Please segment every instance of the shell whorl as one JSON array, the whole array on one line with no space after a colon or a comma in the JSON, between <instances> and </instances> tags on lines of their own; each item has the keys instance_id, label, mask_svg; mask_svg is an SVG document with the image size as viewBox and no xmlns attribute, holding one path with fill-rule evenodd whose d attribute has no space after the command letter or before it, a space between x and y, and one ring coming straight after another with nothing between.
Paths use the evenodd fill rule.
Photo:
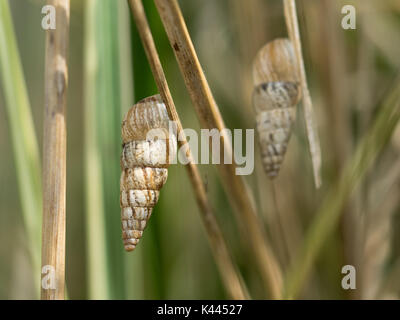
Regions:
<instances>
[{"instance_id":1,"label":"shell whorl","mask_svg":"<svg viewBox=\"0 0 400 320\"><path fill-rule=\"evenodd\" d=\"M278 38L268 43L259 50L253 62L253 82L255 86L265 83L272 82L291 82L298 83L299 81L298 70L293 46L290 40L286 38Z\"/></svg>"},{"instance_id":2,"label":"shell whorl","mask_svg":"<svg viewBox=\"0 0 400 320\"><path fill-rule=\"evenodd\" d=\"M165 106L159 94L145 98L137 103L130 109L128 111L124 117L122 123L122 137L123 143L138 140L145 140L151 129L160 129L168 133L169 123L169 117Z\"/></svg>"},{"instance_id":3,"label":"shell whorl","mask_svg":"<svg viewBox=\"0 0 400 320\"><path fill-rule=\"evenodd\" d=\"M293 124L295 120L296 111L295 107L299 100L301 95L298 78L298 71L293 47L289 39L277 39L267 44L260 50L255 59L253 65L253 81L254 85L253 96L253 105L256 115L257 130L264 169L269 177L273 178L278 175L287 147L291 134Z\"/></svg>"},{"instance_id":4,"label":"shell whorl","mask_svg":"<svg viewBox=\"0 0 400 320\"><path fill-rule=\"evenodd\" d=\"M120 200L122 228L122 236L125 250L130 251L134 250L141 237L159 197L159 191L167 181L169 162L176 156L176 136L168 136L169 117L166 108L159 95L155 95L141 100L130 109L125 116L122 123L122 132L123 148L121 159ZM154 136L149 134L153 129L160 130L163 134Z\"/></svg>"}]
</instances>

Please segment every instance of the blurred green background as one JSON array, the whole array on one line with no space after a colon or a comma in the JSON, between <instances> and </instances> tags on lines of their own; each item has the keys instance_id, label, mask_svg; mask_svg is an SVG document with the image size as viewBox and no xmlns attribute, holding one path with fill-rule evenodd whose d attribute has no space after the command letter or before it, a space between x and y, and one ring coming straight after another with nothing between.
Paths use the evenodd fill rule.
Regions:
<instances>
[{"instance_id":1,"label":"blurred green background","mask_svg":"<svg viewBox=\"0 0 400 320\"><path fill-rule=\"evenodd\" d=\"M67 237L66 280L69 299L220 299L227 298L208 244L185 168L179 164L170 166L168 180L142 239L134 253L124 253L121 237L119 199L119 160L121 149L120 126L122 116L135 101L158 93L126 0L71 0L69 62L67 176ZM275 184L278 208L274 204L271 184L263 172L256 147L254 174L245 177L256 199L258 210L283 270L287 270L299 250L311 222L362 139L371 127L385 99L399 80L397 76L400 65L400 1L297 0L307 75L317 117L323 155L323 186L319 191L314 188L302 110L298 106L297 121L282 170ZM343 213L332 235L322 240L323 248L299 297L312 299L377 298L398 298L400 294L400 242L399 177L400 129L396 129L387 146L373 166L362 172L363 182L340 209ZM258 49L275 37L287 37L281 0L187 0L179 2L204 71L228 128L254 128L254 115L251 104L251 63ZM18 182L16 161L5 89L8 78L3 76L0 91L0 299L29 299L38 297L33 280L40 276L32 273L31 245ZM41 158L43 130L45 32L41 27L43 0L0 0L9 4ZM239 239L231 208L219 181L216 169L211 165L199 165L213 205L232 254L254 298L264 297L258 273L248 254L247 243ZM184 127L199 131L200 127L154 3L146 0L144 5L171 91ZM348 263L357 268L357 291L344 291L341 286L341 267ZM341 29L341 7L350 3L357 8L357 30ZM28 214L40 221L41 212L32 209ZM278 223L282 224L284 233L278 232Z\"/></svg>"}]
</instances>

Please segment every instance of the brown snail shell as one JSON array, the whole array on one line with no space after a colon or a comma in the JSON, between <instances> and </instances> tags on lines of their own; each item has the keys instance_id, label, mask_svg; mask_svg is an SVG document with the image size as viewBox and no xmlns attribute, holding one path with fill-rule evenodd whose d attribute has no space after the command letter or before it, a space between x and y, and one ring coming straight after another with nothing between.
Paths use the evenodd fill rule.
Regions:
<instances>
[{"instance_id":1,"label":"brown snail shell","mask_svg":"<svg viewBox=\"0 0 400 320\"><path fill-rule=\"evenodd\" d=\"M169 162L176 156L176 139L174 135L168 137L169 119L166 107L158 94L142 100L136 104L127 112L122 123L122 132L123 148L121 159L120 199L123 243L126 251L134 250L141 237L153 210L158 201L159 191L167 180ZM152 130L156 130L159 134L151 135Z\"/></svg>"},{"instance_id":2,"label":"brown snail shell","mask_svg":"<svg viewBox=\"0 0 400 320\"><path fill-rule=\"evenodd\" d=\"M253 79L254 87L262 83L282 81L283 82L290 82L299 83L299 77L298 70L294 48L290 40L286 38L279 38L267 43L261 48L257 54L253 62Z\"/></svg>"},{"instance_id":3,"label":"brown snail shell","mask_svg":"<svg viewBox=\"0 0 400 320\"><path fill-rule=\"evenodd\" d=\"M256 125L264 170L270 178L275 178L278 174L286 152L296 114L296 106L301 96L298 78L298 68L297 70L293 46L289 39L277 39L265 45L260 51L255 58L253 65L253 80L254 84L253 99L253 105L256 115Z\"/></svg>"},{"instance_id":4,"label":"brown snail shell","mask_svg":"<svg viewBox=\"0 0 400 320\"><path fill-rule=\"evenodd\" d=\"M123 143L139 140L145 140L149 131L153 129L165 129L168 135L169 121L169 117L165 106L159 94L145 98L137 103L126 113L122 122L122 137Z\"/></svg>"}]
</instances>

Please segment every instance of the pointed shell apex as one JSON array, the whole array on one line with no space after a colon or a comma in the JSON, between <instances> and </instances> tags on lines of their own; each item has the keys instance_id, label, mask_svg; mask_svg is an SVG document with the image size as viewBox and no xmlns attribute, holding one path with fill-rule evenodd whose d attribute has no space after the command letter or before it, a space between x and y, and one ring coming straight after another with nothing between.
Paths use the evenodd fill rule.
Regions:
<instances>
[{"instance_id":1,"label":"pointed shell apex","mask_svg":"<svg viewBox=\"0 0 400 320\"><path fill-rule=\"evenodd\" d=\"M253 82L255 86L259 85L263 83L281 81L299 83L298 69L293 46L290 40L286 38L278 38L268 43L260 49L253 62Z\"/></svg>"},{"instance_id":2,"label":"pointed shell apex","mask_svg":"<svg viewBox=\"0 0 400 320\"><path fill-rule=\"evenodd\" d=\"M164 132L166 137L167 137L169 126L169 116L166 107L159 94L142 99L131 108L130 108L123 118L121 130L123 143L136 140L146 140L151 129L160 129Z\"/></svg>"}]
</instances>

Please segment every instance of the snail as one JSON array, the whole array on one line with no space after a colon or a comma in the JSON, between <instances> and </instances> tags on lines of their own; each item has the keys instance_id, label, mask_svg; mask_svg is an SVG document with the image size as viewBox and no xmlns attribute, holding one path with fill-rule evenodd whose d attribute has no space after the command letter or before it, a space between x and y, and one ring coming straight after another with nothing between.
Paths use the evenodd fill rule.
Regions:
<instances>
[{"instance_id":1,"label":"snail","mask_svg":"<svg viewBox=\"0 0 400 320\"><path fill-rule=\"evenodd\" d=\"M126 114L122 122L122 130L123 149L121 157L120 200L123 244L126 251L131 251L135 249L151 216L153 207L157 204L160 190L166 182L168 175L168 167L176 153L176 136L172 132L169 137L169 117L165 105L162 101L160 95L155 95L137 102Z\"/></svg>"},{"instance_id":2,"label":"snail","mask_svg":"<svg viewBox=\"0 0 400 320\"><path fill-rule=\"evenodd\" d=\"M301 95L298 76L298 71L293 47L290 39L275 39L261 48L254 60L253 65L253 81L254 85L253 96L253 105L256 116L256 126L261 152L263 167L268 177L273 178L277 176L283 161L291 134L296 114L296 106L300 99Z\"/></svg>"}]
</instances>

